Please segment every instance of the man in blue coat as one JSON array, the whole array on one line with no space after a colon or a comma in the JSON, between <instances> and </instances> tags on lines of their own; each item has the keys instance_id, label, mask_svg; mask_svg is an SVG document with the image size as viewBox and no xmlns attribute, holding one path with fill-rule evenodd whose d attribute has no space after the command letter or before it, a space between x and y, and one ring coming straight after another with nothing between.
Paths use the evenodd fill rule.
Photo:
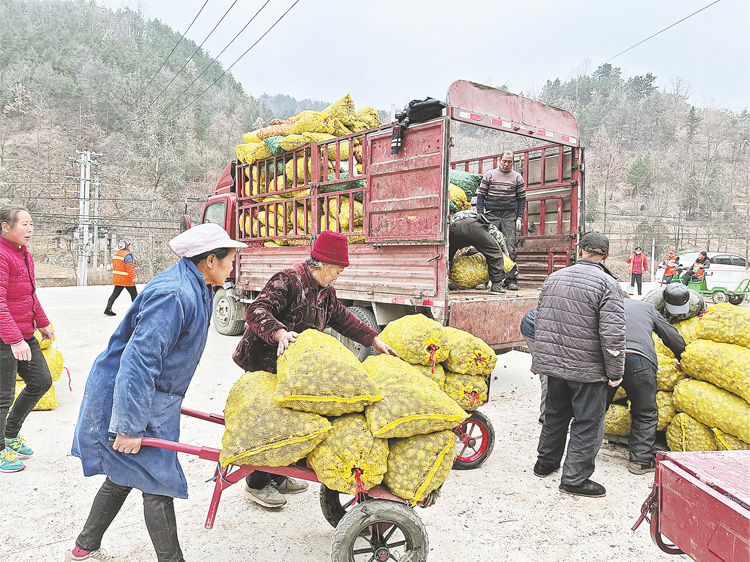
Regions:
<instances>
[{"instance_id":1,"label":"man in blue coat","mask_svg":"<svg viewBox=\"0 0 750 562\"><path fill-rule=\"evenodd\" d=\"M178 441L181 404L205 346L212 307L212 286L221 286L232 269L236 248L246 246L232 240L219 225L203 223L170 240L170 247L183 259L153 279L137 298L110 340L108 347L96 360L88 377L75 432L72 453L81 459L85 476L105 474L107 478L96 496L89 516L72 552L67 553L65 561L95 560L117 562L100 547L103 536L132 488L143 491L145 522L159 562L180 562L184 560L177 537L173 498L187 498L187 486L176 452L154 447L140 447L143 436Z\"/></svg>"}]
</instances>

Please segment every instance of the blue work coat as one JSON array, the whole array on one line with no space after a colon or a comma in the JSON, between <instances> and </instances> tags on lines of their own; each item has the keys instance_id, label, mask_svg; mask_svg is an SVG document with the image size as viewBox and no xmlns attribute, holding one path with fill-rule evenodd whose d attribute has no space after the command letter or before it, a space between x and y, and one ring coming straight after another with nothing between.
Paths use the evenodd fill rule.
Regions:
<instances>
[{"instance_id":1,"label":"blue work coat","mask_svg":"<svg viewBox=\"0 0 750 562\"><path fill-rule=\"evenodd\" d=\"M187 484L175 452L155 447L142 447L137 454L127 454L114 451L107 439L118 434L130 437L156 437L175 441L179 439L181 404L205 346L212 307L212 294L197 267L190 260L183 258L176 264L155 277L138 296L114 333L106 350L96 359L88 378L74 436L72 453L81 459L85 476L105 474L116 484L136 488L150 494L187 498Z\"/></svg>"}]
</instances>

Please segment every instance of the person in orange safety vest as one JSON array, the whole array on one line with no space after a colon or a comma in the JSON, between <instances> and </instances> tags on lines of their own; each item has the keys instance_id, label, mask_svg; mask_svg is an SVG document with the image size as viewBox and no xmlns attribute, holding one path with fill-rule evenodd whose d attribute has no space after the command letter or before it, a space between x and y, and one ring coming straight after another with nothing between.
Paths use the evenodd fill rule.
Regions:
<instances>
[{"instance_id":1,"label":"person in orange safety vest","mask_svg":"<svg viewBox=\"0 0 750 562\"><path fill-rule=\"evenodd\" d=\"M113 255L112 262L113 281L114 289L108 301L104 314L108 316L114 316L116 315L112 308L115 301L120 295L124 287L131 296L131 302L134 301L138 294L135 284L137 281L137 276L135 270L133 256L131 252L131 241L127 239L122 239L118 245L118 251Z\"/></svg>"},{"instance_id":2,"label":"person in orange safety vest","mask_svg":"<svg viewBox=\"0 0 750 562\"><path fill-rule=\"evenodd\" d=\"M710 268L710 261L705 251L702 251L689 270L683 275L682 279L683 285L688 285L690 281L694 278L700 281L703 279L705 269Z\"/></svg>"},{"instance_id":3,"label":"person in orange safety vest","mask_svg":"<svg viewBox=\"0 0 750 562\"><path fill-rule=\"evenodd\" d=\"M664 274L662 280L662 284L669 284L677 273L677 265L679 265L679 256L677 256L674 250L670 249L668 252L668 254L663 261L663 265L665 269Z\"/></svg>"}]
</instances>

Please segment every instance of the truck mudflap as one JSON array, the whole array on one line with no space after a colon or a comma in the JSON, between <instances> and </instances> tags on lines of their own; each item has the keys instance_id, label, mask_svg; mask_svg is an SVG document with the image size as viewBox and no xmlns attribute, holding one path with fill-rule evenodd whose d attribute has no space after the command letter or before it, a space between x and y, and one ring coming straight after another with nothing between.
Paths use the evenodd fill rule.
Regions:
<instances>
[{"instance_id":1,"label":"truck mudflap","mask_svg":"<svg viewBox=\"0 0 750 562\"><path fill-rule=\"evenodd\" d=\"M489 296L456 299L450 298L447 325L459 329L466 331L481 339L496 351L506 350L526 344L520 331L520 324L523 317L530 309L537 305L539 293L534 290L533 294L503 297Z\"/></svg>"}]
</instances>

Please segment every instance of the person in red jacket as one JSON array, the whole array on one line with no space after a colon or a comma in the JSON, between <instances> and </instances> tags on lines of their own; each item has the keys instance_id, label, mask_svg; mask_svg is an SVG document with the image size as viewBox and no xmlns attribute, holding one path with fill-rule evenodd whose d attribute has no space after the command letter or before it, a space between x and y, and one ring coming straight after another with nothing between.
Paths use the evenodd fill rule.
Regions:
<instances>
[{"instance_id":1,"label":"person in red jacket","mask_svg":"<svg viewBox=\"0 0 750 562\"><path fill-rule=\"evenodd\" d=\"M138 294L135 285L137 281L137 277L134 266L134 260L131 251L131 241L127 239L122 239L118 246L118 250L113 256L112 261L113 281L114 289L108 301L104 314L108 316L114 316L117 314L111 309L114 303L121 293L124 287L131 296L131 302L134 301Z\"/></svg>"},{"instance_id":2,"label":"person in red jacket","mask_svg":"<svg viewBox=\"0 0 750 562\"><path fill-rule=\"evenodd\" d=\"M25 419L52 384L49 368L34 333L37 328L44 339L53 340L54 332L36 294L33 260L27 246L33 234L33 222L27 208L12 204L0 207L0 342L0 433L4 439L0 444L0 472L15 472L25 469L25 464L20 460L31 456L34 452L19 433ZM16 373L26 384L14 402Z\"/></svg>"},{"instance_id":3,"label":"person in red jacket","mask_svg":"<svg viewBox=\"0 0 750 562\"><path fill-rule=\"evenodd\" d=\"M629 267L629 271L631 274L631 279L630 284L631 288L637 286L638 295L642 295L642 274L648 271L648 265L646 257L642 252L642 248L638 246L627 260Z\"/></svg>"}]
</instances>

